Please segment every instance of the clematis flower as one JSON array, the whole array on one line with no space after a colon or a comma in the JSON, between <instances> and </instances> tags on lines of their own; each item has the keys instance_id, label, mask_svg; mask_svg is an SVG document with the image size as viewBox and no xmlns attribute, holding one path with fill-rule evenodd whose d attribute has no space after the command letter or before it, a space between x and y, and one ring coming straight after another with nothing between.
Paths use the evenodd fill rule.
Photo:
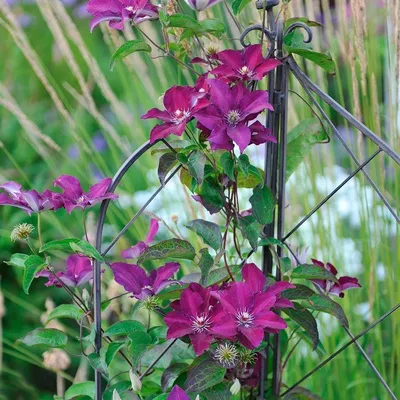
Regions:
<instances>
[{"instance_id":1,"label":"clematis flower","mask_svg":"<svg viewBox=\"0 0 400 400\"><path fill-rule=\"evenodd\" d=\"M357 278L345 276L338 278L338 283L326 280L312 280L313 283L328 295L331 294L343 298L344 296L343 291L354 288L360 288L361 286L359 283ZM312 259L313 264L329 271L336 276L338 273L337 269L330 263L323 264L325 263L315 259Z\"/></svg>"},{"instance_id":2,"label":"clematis flower","mask_svg":"<svg viewBox=\"0 0 400 400\"><path fill-rule=\"evenodd\" d=\"M164 96L163 102L166 110L162 111L156 108L150 110L140 118L145 119L150 119L154 118L163 121L163 124L156 125L152 130L150 136L150 141L153 142L160 139L165 138L172 134L179 136L183 134L187 123L193 118L193 114L205 107L210 103L204 96L204 93L188 86L174 86L167 90Z\"/></svg>"},{"instance_id":3,"label":"clematis flower","mask_svg":"<svg viewBox=\"0 0 400 400\"><path fill-rule=\"evenodd\" d=\"M59 281L59 280L63 282L66 286L73 287L81 286L93 279L93 266L90 258L74 254L68 257L66 261L66 269L63 273L62 271L56 273L57 278L53 274L46 270L41 271L36 277L46 277L50 280L44 285L49 286L63 287Z\"/></svg>"},{"instance_id":4,"label":"clematis flower","mask_svg":"<svg viewBox=\"0 0 400 400\"><path fill-rule=\"evenodd\" d=\"M237 338L242 345L250 349L256 348L260 344L264 337L264 331L272 333L277 333L278 331L287 327L286 322L280 317L270 310L276 304L276 295L265 292L254 293L250 285L244 282L234 282L227 290L218 293L218 297L225 312L233 317L235 321Z\"/></svg>"},{"instance_id":5,"label":"clematis flower","mask_svg":"<svg viewBox=\"0 0 400 400\"><path fill-rule=\"evenodd\" d=\"M64 206L68 213L70 213L76 208L80 208L84 209L100 202L106 199L110 199L113 200L118 198L118 195L111 193L106 193L111 183L111 178L106 178L95 185L91 186L88 193L83 192L81 185L78 179L72 176L66 175L62 175L54 181L54 185L60 187L64 192L61 196Z\"/></svg>"},{"instance_id":6,"label":"clematis flower","mask_svg":"<svg viewBox=\"0 0 400 400\"><path fill-rule=\"evenodd\" d=\"M232 150L235 142L239 147L242 153L251 142L252 138L252 132L247 123L256 118L257 115L266 109L274 110L272 106L268 101L268 93L261 90L250 92L241 81L231 89L229 85L221 80L215 79L209 80L210 88L210 100L212 104L195 113L195 117L203 126L211 131L210 135L208 139L211 145L211 148L215 150L220 149Z\"/></svg>"},{"instance_id":7,"label":"clematis flower","mask_svg":"<svg viewBox=\"0 0 400 400\"><path fill-rule=\"evenodd\" d=\"M262 46L259 44L255 44L249 46L242 50L225 50L217 54L217 58L222 64L215 68L210 72L220 78L228 79L228 81L245 80L261 80L269 72L281 64L281 62L274 58L264 58L262 52Z\"/></svg>"},{"instance_id":8,"label":"clematis flower","mask_svg":"<svg viewBox=\"0 0 400 400\"><path fill-rule=\"evenodd\" d=\"M90 24L90 29L91 33L101 22L109 21L109 26L114 29L123 30L125 21L131 21L135 24L138 24L147 20L158 19L158 11L157 7L151 4L149 0L89 0L87 7L87 11L94 17Z\"/></svg>"},{"instance_id":9,"label":"clematis flower","mask_svg":"<svg viewBox=\"0 0 400 400\"><path fill-rule=\"evenodd\" d=\"M154 239L154 238L158 231L159 227L159 225L158 220L153 218L150 222L150 227L146 237L144 241L139 241L136 245L132 246L129 248L122 251L122 257L126 259L138 258Z\"/></svg>"},{"instance_id":10,"label":"clematis flower","mask_svg":"<svg viewBox=\"0 0 400 400\"><path fill-rule=\"evenodd\" d=\"M130 292L138 299L143 300L148 297L155 295L171 284L178 283L178 281L169 279L180 269L180 264L174 262L165 264L164 266L151 271L149 275L140 267L138 265L119 262L111 263L111 268L114 274L115 281L124 287L126 291Z\"/></svg>"},{"instance_id":11,"label":"clematis flower","mask_svg":"<svg viewBox=\"0 0 400 400\"><path fill-rule=\"evenodd\" d=\"M185 336L189 336L195 352L198 356L209 348L210 344L214 337L223 338L232 338L236 332L236 324L234 318L230 315L225 313L216 298L210 296L211 292L211 288L204 288L200 285L195 283L191 283L188 288L183 291L179 301L170 305L175 309L165 316L165 321L168 327L167 335L167 339L178 338Z\"/></svg>"},{"instance_id":12,"label":"clematis flower","mask_svg":"<svg viewBox=\"0 0 400 400\"><path fill-rule=\"evenodd\" d=\"M223 0L185 0L185 1L193 10L198 11L202 11L222 1Z\"/></svg>"},{"instance_id":13,"label":"clematis flower","mask_svg":"<svg viewBox=\"0 0 400 400\"><path fill-rule=\"evenodd\" d=\"M190 398L183 389L182 390L179 386L175 385L172 389L170 393L167 398L167 400L190 400Z\"/></svg>"},{"instance_id":14,"label":"clematis flower","mask_svg":"<svg viewBox=\"0 0 400 400\"><path fill-rule=\"evenodd\" d=\"M54 209L55 201L51 200L54 193L47 191L40 193L35 190L27 190L29 191L22 190L22 186L15 182L8 182L0 186L0 188L7 192L9 194L1 193L0 196L0 205L7 205L24 210L29 216L33 212L40 212L44 210Z\"/></svg>"}]
</instances>

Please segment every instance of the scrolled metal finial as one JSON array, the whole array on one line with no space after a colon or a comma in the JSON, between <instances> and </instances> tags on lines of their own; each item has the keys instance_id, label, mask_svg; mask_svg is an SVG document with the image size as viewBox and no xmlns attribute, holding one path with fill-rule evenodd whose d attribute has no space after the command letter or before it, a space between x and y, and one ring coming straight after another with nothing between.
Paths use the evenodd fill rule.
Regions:
<instances>
[{"instance_id":1,"label":"scrolled metal finial","mask_svg":"<svg viewBox=\"0 0 400 400\"><path fill-rule=\"evenodd\" d=\"M275 33L268 30L267 28L260 24L255 24L246 28L242 33L240 37L240 43L241 43L243 47L247 47L251 45L251 43L246 43L245 39L248 34L253 31L264 31L264 35L268 38L269 44L267 58L271 56L273 56L272 55L274 51L274 44L276 35Z\"/></svg>"},{"instance_id":2,"label":"scrolled metal finial","mask_svg":"<svg viewBox=\"0 0 400 400\"><path fill-rule=\"evenodd\" d=\"M280 0L257 0L256 3L256 8L260 10L266 9L270 9L279 4L280 2Z\"/></svg>"},{"instance_id":3,"label":"scrolled metal finial","mask_svg":"<svg viewBox=\"0 0 400 400\"><path fill-rule=\"evenodd\" d=\"M298 28L302 29L306 31L308 36L304 39L304 43L309 43L312 41L313 35L313 34L310 27L306 24L302 22L296 22L292 24L285 30L284 35L285 36L292 32L296 29Z\"/></svg>"}]
</instances>

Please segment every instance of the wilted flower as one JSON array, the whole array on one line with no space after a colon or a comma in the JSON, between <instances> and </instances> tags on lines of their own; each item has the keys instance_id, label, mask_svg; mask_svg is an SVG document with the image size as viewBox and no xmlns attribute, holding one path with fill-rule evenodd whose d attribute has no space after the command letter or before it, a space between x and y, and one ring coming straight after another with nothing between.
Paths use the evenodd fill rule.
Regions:
<instances>
[{"instance_id":1,"label":"wilted flower","mask_svg":"<svg viewBox=\"0 0 400 400\"><path fill-rule=\"evenodd\" d=\"M68 213L70 213L76 208L80 208L84 209L107 199L113 200L118 198L118 195L111 193L107 193L109 187L111 183L111 178L106 178L94 185L90 186L88 193L83 192L80 182L77 178L69 175L62 175L54 181L54 185L60 187L64 191L62 195L58 195L62 198L63 204Z\"/></svg>"},{"instance_id":2,"label":"wilted flower","mask_svg":"<svg viewBox=\"0 0 400 400\"><path fill-rule=\"evenodd\" d=\"M157 294L168 286L179 282L169 279L179 270L180 266L179 263L172 262L164 265L164 266L151 271L149 276L141 267L137 265L119 262L111 263L111 269L113 270L115 281L121 285L136 298L142 300L149 296L153 296Z\"/></svg>"},{"instance_id":3,"label":"wilted flower","mask_svg":"<svg viewBox=\"0 0 400 400\"><path fill-rule=\"evenodd\" d=\"M261 80L269 72L282 63L274 58L264 58L262 52L262 46L259 44L255 44L249 46L242 50L232 50L230 49L217 53L217 60L223 63L210 72L220 78L224 78L230 81L241 80Z\"/></svg>"},{"instance_id":4,"label":"wilted flower","mask_svg":"<svg viewBox=\"0 0 400 400\"><path fill-rule=\"evenodd\" d=\"M69 357L67 353L60 349L52 349L43 353L43 365L48 369L55 371L64 371L69 367L71 362Z\"/></svg>"},{"instance_id":5,"label":"wilted flower","mask_svg":"<svg viewBox=\"0 0 400 400\"><path fill-rule=\"evenodd\" d=\"M338 282L334 282L327 280L312 280L312 282L324 292L328 295L331 294L343 298L344 296L343 291L354 288L360 288L361 286L359 283L357 278L346 276L338 278ZM338 272L336 268L330 263L323 264L325 263L315 259L312 259L313 264L329 271L336 276Z\"/></svg>"},{"instance_id":6,"label":"wilted flower","mask_svg":"<svg viewBox=\"0 0 400 400\"><path fill-rule=\"evenodd\" d=\"M236 378L234 382L230 388L230 391L232 395L235 395L239 393L241 388L241 386L240 381Z\"/></svg>"},{"instance_id":7,"label":"wilted flower","mask_svg":"<svg viewBox=\"0 0 400 400\"><path fill-rule=\"evenodd\" d=\"M179 386L175 385L172 389L168 397L167 396L167 400L190 400L190 398L183 389L182 390Z\"/></svg>"},{"instance_id":8,"label":"wilted flower","mask_svg":"<svg viewBox=\"0 0 400 400\"><path fill-rule=\"evenodd\" d=\"M239 357L239 353L234 344L226 342L218 345L214 352L214 359L220 363L224 368L233 368L236 364L238 361Z\"/></svg>"},{"instance_id":9,"label":"wilted flower","mask_svg":"<svg viewBox=\"0 0 400 400\"><path fill-rule=\"evenodd\" d=\"M165 123L157 125L152 129L150 136L150 141L154 142L159 139L165 138L172 134L178 136L182 135L188 122L193 118L193 114L208 105L209 101L205 99L203 95L193 88L188 86L174 86L167 90L164 96L163 101L166 110L162 111L156 108L150 110L140 118L145 119L159 119Z\"/></svg>"},{"instance_id":10,"label":"wilted flower","mask_svg":"<svg viewBox=\"0 0 400 400\"><path fill-rule=\"evenodd\" d=\"M151 4L149 0L90 0L87 6L87 11L94 17L90 24L90 29L91 31L102 22L109 21L109 26L114 29L123 30L125 21L131 21L135 24L138 24L147 20L156 19L158 18L158 11L157 7Z\"/></svg>"},{"instance_id":11,"label":"wilted flower","mask_svg":"<svg viewBox=\"0 0 400 400\"><path fill-rule=\"evenodd\" d=\"M33 225L27 223L23 223L15 226L11 233L10 237L12 241L23 240L28 240L30 236L34 229L35 229Z\"/></svg>"},{"instance_id":12,"label":"wilted flower","mask_svg":"<svg viewBox=\"0 0 400 400\"><path fill-rule=\"evenodd\" d=\"M191 283L188 288L183 291L179 301L170 305L176 310L166 314L165 321L168 327L167 339L184 337L188 335L192 343L195 352L198 356L208 349L214 336L222 338L231 338L235 335L236 327L234 318L230 315L225 313L216 299L210 297L211 292L211 288L204 288L200 285L195 283Z\"/></svg>"},{"instance_id":13,"label":"wilted flower","mask_svg":"<svg viewBox=\"0 0 400 400\"><path fill-rule=\"evenodd\" d=\"M186 3L193 9L197 11L201 11L206 9L222 1L223 0L185 0Z\"/></svg>"},{"instance_id":14,"label":"wilted flower","mask_svg":"<svg viewBox=\"0 0 400 400\"><path fill-rule=\"evenodd\" d=\"M122 257L126 259L137 258L138 258L154 239L154 238L157 233L159 228L159 224L157 219L153 218L152 220L151 218L149 230L146 237L144 241L140 241L135 245L129 248L122 251Z\"/></svg>"}]
</instances>

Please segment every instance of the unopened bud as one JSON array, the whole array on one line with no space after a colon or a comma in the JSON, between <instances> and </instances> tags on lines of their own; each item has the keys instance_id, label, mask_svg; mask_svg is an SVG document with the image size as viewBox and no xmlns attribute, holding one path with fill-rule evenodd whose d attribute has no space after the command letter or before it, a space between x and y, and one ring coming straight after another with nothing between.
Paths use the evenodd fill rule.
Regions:
<instances>
[{"instance_id":1,"label":"unopened bud","mask_svg":"<svg viewBox=\"0 0 400 400\"><path fill-rule=\"evenodd\" d=\"M174 222L174 223L178 222L179 218L180 217L176 214L173 214L171 217L172 222Z\"/></svg>"},{"instance_id":2,"label":"unopened bud","mask_svg":"<svg viewBox=\"0 0 400 400\"><path fill-rule=\"evenodd\" d=\"M241 386L240 381L236 378L234 382L230 388L230 391L232 395L235 395L239 393L241 388Z\"/></svg>"},{"instance_id":3,"label":"unopened bud","mask_svg":"<svg viewBox=\"0 0 400 400\"><path fill-rule=\"evenodd\" d=\"M140 392L142 388L142 383L138 376L131 370L130 369L129 376L130 378L133 391L134 392Z\"/></svg>"},{"instance_id":4,"label":"unopened bud","mask_svg":"<svg viewBox=\"0 0 400 400\"><path fill-rule=\"evenodd\" d=\"M197 395L195 399L196 400L200 400L200 395Z\"/></svg>"},{"instance_id":5,"label":"unopened bud","mask_svg":"<svg viewBox=\"0 0 400 400\"><path fill-rule=\"evenodd\" d=\"M115 388L113 391L112 400L122 400L120 396L119 395L119 394Z\"/></svg>"}]
</instances>

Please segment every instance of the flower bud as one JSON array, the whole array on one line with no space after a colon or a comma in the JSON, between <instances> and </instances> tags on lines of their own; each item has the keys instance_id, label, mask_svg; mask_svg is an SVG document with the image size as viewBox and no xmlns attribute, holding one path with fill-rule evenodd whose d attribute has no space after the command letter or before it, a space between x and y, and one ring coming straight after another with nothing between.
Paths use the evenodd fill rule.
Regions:
<instances>
[{"instance_id":1,"label":"flower bud","mask_svg":"<svg viewBox=\"0 0 400 400\"><path fill-rule=\"evenodd\" d=\"M140 392L142 388L142 383L138 376L131 370L130 369L129 376L130 378L133 391L134 392Z\"/></svg>"},{"instance_id":2,"label":"flower bud","mask_svg":"<svg viewBox=\"0 0 400 400\"><path fill-rule=\"evenodd\" d=\"M172 216L171 214L171 221L175 223L177 223L179 219L179 216L177 214L173 214Z\"/></svg>"},{"instance_id":3,"label":"flower bud","mask_svg":"<svg viewBox=\"0 0 400 400\"><path fill-rule=\"evenodd\" d=\"M232 395L235 395L239 393L241 388L241 386L240 381L236 378L233 384L230 388L230 391Z\"/></svg>"},{"instance_id":4,"label":"flower bud","mask_svg":"<svg viewBox=\"0 0 400 400\"><path fill-rule=\"evenodd\" d=\"M121 397L120 397L118 392L115 388L113 391L112 400L121 400Z\"/></svg>"},{"instance_id":5,"label":"flower bud","mask_svg":"<svg viewBox=\"0 0 400 400\"><path fill-rule=\"evenodd\" d=\"M201 11L206 9L218 3L223 0L185 0L186 3L193 9L197 11Z\"/></svg>"}]
</instances>

